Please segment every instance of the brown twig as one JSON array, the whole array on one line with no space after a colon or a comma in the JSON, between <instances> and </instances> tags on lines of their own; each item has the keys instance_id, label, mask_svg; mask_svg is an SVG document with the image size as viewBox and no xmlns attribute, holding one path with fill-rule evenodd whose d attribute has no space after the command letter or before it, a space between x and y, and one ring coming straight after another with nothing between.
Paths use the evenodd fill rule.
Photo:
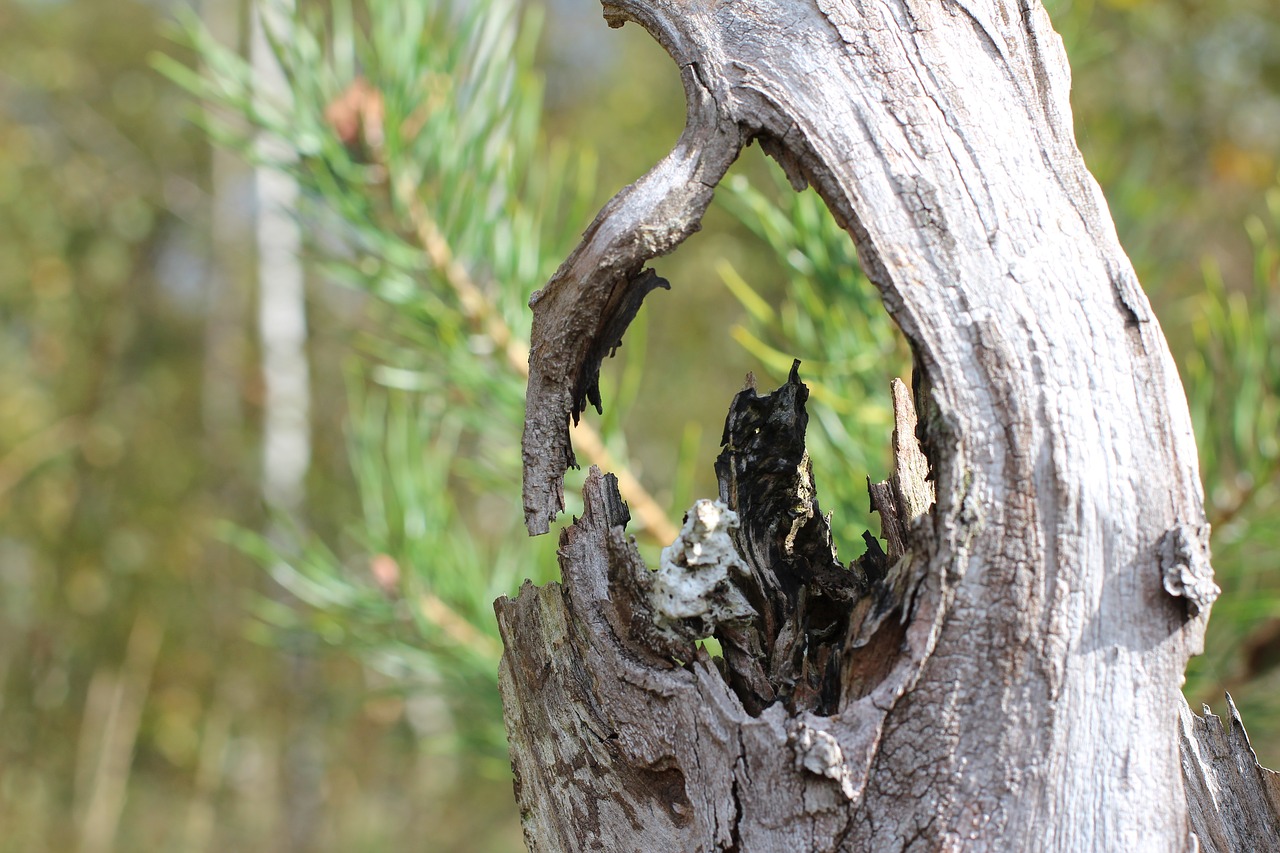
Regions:
<instances>
[{"instance_id":1,"label":"brown twig","mask_svg":"<svg viewBox=\"0 0 1280 853\"><path fill-rule=\"evenodd\" d=\"M427 591L416 594L418 609L425 618L442 631L456 645L477 650L495 661L502 655L501 645L492 637L483 633L475 627L474 623L434 593ZM378 554L371 560L369 568L376 583L389 596L398 596L401 590L402 574L399 563L389 554Z\"/></svg>"},{"instance_id":2,"label":"brown twig","mask_svg":"<svg viewBox=\"0 0 1280 853\"><path fill-rule=\"evenodd\" d=\"M492 637L481 632L468 620L433 593L427 592L418 597L418 605L423 615L434 625L441 629L458 646L475 650L496 661L502 654L501 644Z\"/></svg>"}]
</instances>

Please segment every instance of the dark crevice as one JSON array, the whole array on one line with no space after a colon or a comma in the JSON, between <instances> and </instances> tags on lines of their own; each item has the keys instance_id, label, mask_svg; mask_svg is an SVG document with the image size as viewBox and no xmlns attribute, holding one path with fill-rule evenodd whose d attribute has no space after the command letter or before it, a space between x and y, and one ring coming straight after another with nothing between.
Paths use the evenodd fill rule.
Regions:
<instances>
[{"instance_id":1,"label":"dark crevice","mask_svg":"<svg viewBox=\"0 0 1280 853\"><path fill-rule=\"evenodd\" d=\"M740 853L741 848L740 825L745 815L740 796L738 779L735 777L732 783L732 798L735 812L730 831L730 845L725 849L725 853Z\"/></svg>"},{"instance_id":2,"label":"dark crevice","mask_svg":"<svg viewBox=\"0 0 1280 853\"><path fill-rule=\"evenodd\" d=\"M735 765L731 791L734 809L734 816L730 831L730 845L724 853L741 853L741 832L740 827L745 815L742 802L738 774L740 767L743 774L749 776L749 769L747 765L748 755L740 729L737 734L738 748L738 757Z\"/></svg>"}]
</instances>

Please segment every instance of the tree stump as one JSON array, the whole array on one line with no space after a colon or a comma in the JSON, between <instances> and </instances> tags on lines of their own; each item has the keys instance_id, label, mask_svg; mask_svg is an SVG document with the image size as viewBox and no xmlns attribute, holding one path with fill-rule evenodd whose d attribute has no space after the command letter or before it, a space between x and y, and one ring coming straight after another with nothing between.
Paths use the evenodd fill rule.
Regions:
<instances>
[{"instance_id":1,"label":"tree stump","mask_svg":"<svg viewBox=\"0 0 1280 853\"><path fill-rule=\"evenodd\" d=\"M532 303L534 315L524 447L526 525L542 534L563 507L562 476L574 462L567 426L591 403L599 407L598 369L660 279L644 265L695 231L716 185L746 143L759 142L799 187L812 184L856 244L861 262L915 353L914 394L895 382L894 476L869 490L886 540L846 566L835 552L803 445L806 391L797 371L771 395L748 386L732 403L718 467L720 499L696 504L656 572L644 565L624 529L629 516L610 475L592 470L584 489L585 515L560 534L562 581L496 603L505 649L500 679L526 840L531 851L1280 850L1274 775L1257 767L1233 710L1231 730L1188 711L1178 689L1215 599L1198 465L1186 401L1165 341L1074 141L1065 52L1036 0L889 0L614 0L603 5L610 25L637 21L669 51L683 78L689 121L673 152L603 208L578 247ZM724 657L714 661L696 641L717 637Z\"/></svg>"}]
</instances>

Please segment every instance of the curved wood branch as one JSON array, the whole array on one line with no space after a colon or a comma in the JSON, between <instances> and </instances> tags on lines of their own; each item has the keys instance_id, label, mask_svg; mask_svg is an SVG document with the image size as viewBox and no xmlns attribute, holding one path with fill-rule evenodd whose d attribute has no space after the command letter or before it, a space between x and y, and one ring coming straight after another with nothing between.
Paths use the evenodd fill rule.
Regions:
<instances>
[{"instance_id":1,"label":"curved wood branch","mask_svg":"<svg viewBox=\"0 0 1280 853\"><path fill-rule=\"evenodd\" d=\"M588 403L600 410L599 372L602 360L614 352L648 292L669 284L643 265L649 260L669 252L698 228L715 188L746 142L738 126L720 112L718 102L707 92L692 65L681 66L688 107L688 125L673 151L641 179L618 193L597 216L579 245L544 288L534 294L529 304L534 311L523 445L525 521L530 534L544 534L563 507L563 476L568 467L577 467L569 436L569 417L576 422Z\"/></svg>"}]
</instances>

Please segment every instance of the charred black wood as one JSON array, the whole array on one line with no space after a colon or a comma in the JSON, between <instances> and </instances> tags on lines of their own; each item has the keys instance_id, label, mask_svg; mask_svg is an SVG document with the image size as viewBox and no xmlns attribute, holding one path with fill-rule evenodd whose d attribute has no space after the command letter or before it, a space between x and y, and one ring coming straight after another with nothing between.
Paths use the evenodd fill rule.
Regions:
<instances>
[{"instance_id":1,"label":"charred black wood","mask_svg":"<svg viewBox=\"0 0 1280 853\"><path fill-rule=\"evenodd\" d=\"M724 651L723 671L746 707L755 714L776 700L785 702L789 710L833 714L840 701L840 663L856 602L872 593L887 574L889 562L903 554L905 534L895 493L886 482L870 488L873 508L881 513L890 547L887 556L872 535L867 534L868 553L847 568L839 561L828 518L821 513L811 463L805 446L808 388L800 381L798 360L784 386L760 396L752 378L731 404L722 439L723 450L716 463L722 501L741 518L733 539L750 572L742 590L759 617L747 625L722 628L716 635Z\"/></svg>"}]
</instances>

